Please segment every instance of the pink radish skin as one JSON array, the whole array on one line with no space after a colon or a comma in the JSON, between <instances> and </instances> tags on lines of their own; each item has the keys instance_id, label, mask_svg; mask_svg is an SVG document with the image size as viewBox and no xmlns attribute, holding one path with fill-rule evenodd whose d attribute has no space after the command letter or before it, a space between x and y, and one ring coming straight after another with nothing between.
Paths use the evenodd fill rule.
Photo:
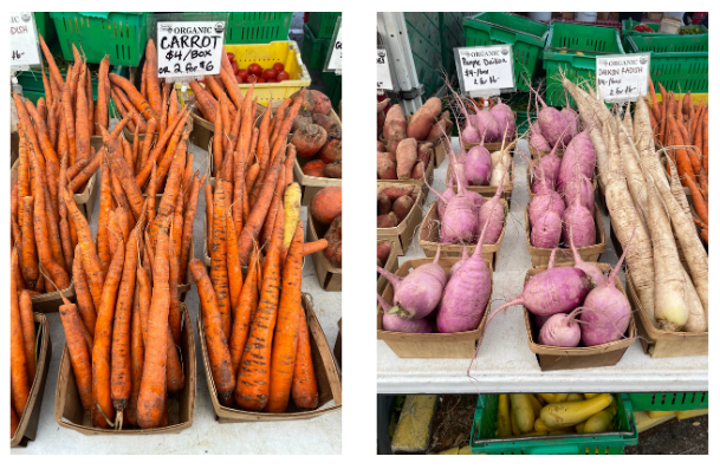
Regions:
<instances>
[{"instance_id":1,"label":"pink radish skin","mask_svg":"<svg viewBox=\"0 0 720 469\"><path fill-rule=\"evenodd\" d=\"M604 274L598 266L592 263L584 261L581 257L576 248L573 241L572 233L571 232L570 241L570 246L573 254L575 267L584 271L592 280L595 285L599 285L605 282L605 278Z\"/></svg>"},{"instance_id":2,"label":"pink radish skin","mask_svg":"<svg viewBox=\"0 0 720 469\"><path fill-rule=\"evenodd\" d=\"M384 312L382 322L383 330L392 332L415 333L432 333L433 331L431 325L426 318L412 320L408 319L404 319L397 314L390 312L393 308L378 294L376 293L378 301Z\"/></svg>"},{"instance_id":3,"label":"pink radish skin","mask_svg":"<svg viewBox=\"0 0 720 469\"><path fill-rule=\"evenodd\" d=\"M504 185L504 180L510 163L510 159L505 167L504 173L498 186L495 195L482 206L478 214L478 226L485 226L487 223L486 244L495 244L499 239L503 229L505 221L505 215L504 208L500 200Z\"/></svg>"},{"instance_id":4,"label":"pink radish skin","mask_svg":"<svg viewBox=\"0 0 720 469\"><path fill-rule=\"evenodd\" d=\"M598 284L587 296L583 305L581 319L582 342L586 346L591 346L603 344L619 339L627 329L632 313L631 306L626 296L615 287L615 279L623 262L628 249L634 236L637 225L637 218L636 216L633 232L618 263L605 281Z\"/></svg>"},{"instance_id":5,"label":"pink radish skin","mask_svg":"<svg viewBox=\"0 0 720 469\"><path fill-rule=\"evenodd\" d=\"M572 109L567 107L560 110L560 115L563 120L568 128L568 130L562 138L563 146L567 146L574 137L578 134L577 128L577 124L578 114Z\"/></svg>"},{"instance_id":6,"label":"pink radish skin","mask_svg":"<svg viewBox=\"0 0 720 469\"><path fill-rule=\"evenodd\" d=\"M439 332L444 333L462 332L477 329L489 301L492 289L490 271L486 262L482 256L483 241L489 224L485 223L474 252L455 272L446 285L437 315L436 324Z\"/></svg>"},{"instance_id":7,"label":"pink radish skin","mask_svg":"<svg viewBox=\"0 0 720 469\"><path fill-rule=\"evenodd\" d=\"M550 316L541 328L538 335L538 343L545 346L568 347L575 347L579 345L581 338L581 329L574 317L579 313L576 311L569 315L561 313Z\"/></svg>"},{"instance_id":8,"label":"pink radish skin","mask_svg":"<svg viewBox=\"0 0 720 469\"><path fill-rule=\"evenodd\" d=\"M591 180L595 171L596 161L596 155L595 150L589 135L589 130L586 129L574 138L567 147L564 153L558 179L557 189L560 193L564 192L565 185L575 179L576 175L580 174Z\"/></svg>"},{"instance_id":9,"label":"pink radish skin","mask_svg":"<svg viewBox=\"0 0 720 469\"><path fill-rule=\"evenodd\" d=\"M481 135L485 134L485 140L488 142L495 142L500 141L503 135L503 131L494 115L486 108L484 109L480 109L472 101L471 104L474 110L475 114L474 116L470 116L474 126Z\"/></svg>"},{"instance_id":10,"label":"pink radish skin","mask_svg":"<svg viewBox=\"0 0 720 469\"><path fill-rule=\"evenodd\" d=\"M561 196L550 187L542 167L539 165L538 170L539 173L537 179L539 184L534 187L535 195L529 205L529 218L532 226L534 225L539 217L544 214L547 210L551 210L555 212L562 221L565 208L565 204Z\"/></svg>"},{"instance_id":11,"label":"pink radish skin","mask_svg":"<svg viewBox=\"0 0 720 469\"><path fill-rule=\"evenodd\" d=\"M455 273L462 265L468 258L467 250L467 246L464 242L462 245L462 252L461 259L459 260L451 267L448 278L452 278L452 277Z\"/></svg>"},{"instance_id":12,"label":"pink radish skin","mask_svg":"<svg viewBox=\"0 0 720 469\"><path fill-rule=\"evenodd\" d=\"M476 186L487 185L492 169L492 158L488 150L482 144L473 147L468 151L464 163L466 179L466 184Z\"/></svg>"},{"instance_id":13,"label":"pink radish skin","mask_svg":"<svg viewBox=\"0 0 720 469\"><path fill-rule=\"evenodd\" d=\"M533 148L542 151L550 151L553 149L542 134L539 123L537 121L530 127L530 132L529 145Z\"/></svg>"},{"instance_id":14,"label":"pink radish skin","mask_svg":"<svg viewBox=\"0 0 720 469\"><path fill-rule=\"evenodd\" d=\"M541 132L549 145L554 146L558 140L562 138L566 125L565 121L560 114L560 111L547 105L536 90L532 90L536 93L536 100L540 101L542 107L538 112L538 121Z\"/></svg>"},{"instance_id":15,"label":"pink radish skin","mask_svg":"<svg viewBox=\"0 0 720 469\"><path fill-rule=\"evenodd\" d=\"M467 197L463 181L464 177L464 171L461 164L453 164L456 176L458 192L453 198L448 201L442 219L442 224L440 232L440 243L456 244L461 241L470 242L474 240L477 230L477 220L475 208L475 204L471 198Z\"/></svg>"},{"instance_id":16,"label":"pink radish skin","mask_svg":"<svg viewBox=\"0 0 720 469\"><path fill-rule=\"evenodd\" d=\"M490 110L491 114L495 117L498 122L501 129L506 129L502 139L505 141L512 141L516 131L515 115L511 108L507 105L501 102L500 98L498 98L497 102Z\"/></svg>"},{"instance_id":17,"label":"pink radish skin","mask_svg":"<svg viewBox=\"0 0 720 469\"><path fill-rule=\"evenodd\" d=\"M496 313L510 306L523 305L533 314L545 316L571 311L582 304L591 289L591 280L583 271L574 267L564 266L550 269L541 272L534 276L527 282L521 295L496 309L489 318L488 323Z\"/></svg>"},{"instance_id":18,"label":"pink radish skin","mask_svg":"<svg viewBox=\"0 0 720 469\"><path fill-rule=\"evenodd\" d=\"M563 230L562 237L566 246L571 245L570 234L571 230L573 234L572 239L573 244L578 247L586 247L595 244L596 240L596 230L594 217L589 210L580 204L580 199L576 199L573 205L567 208L564 213L563 220Z\"/></svg>"},{"instance_id":19,"label":"pink radish skin","mask_svg":"<svg viewBox=\"0 0 720 469\"><path fill-rule=\"evenodd\" d=\"M439 247L434 262L421 265L403 278L389 272L381 267L377 267L377 271L389 280L394 290L394 304L400 307L396 314L405 319L419 319L425 317L433 311L441 299L445 285L447 281L447 276L444 270L438 263L440 252Z\"/></svg>"},{"instance_id":20,"label":"pink radish skin","mask_svg":"<svg viewBox=\"0 0 720 469\"><path fill-rule=\"evenodd\" d=\"M455 196L455 192L453 191L452 187L447 187L438 198L437 204L438 202L438 214L440 219L442 220L448 202Z\"/></svg>"},{"instance_id":21,"label":"pink radish skin","mask_svg":"<svg viewBox=\"0 0 720 469\"><path fill-rule=\"evenodd\" d=\"M562 233L562 222L559 216L554 211L547 211L536 219L535 223L531 223L531 231L530 242L533 247L548 249L554 248L558 246Z\"/></svg>"},{"instance_id":22,"label":"pink radish skin","mask_svg":"<svg viewBox=\"0 0 720 469\"><path fill-rule=\"evenodd\" d=\"M579 199L582 206L592 213L594 209L594 189L591 181L586 177L581 175L573 181L565 184L564 200L566 205L566 208L569 207L574 203L575 199Z\"/></svg>"},{"instance_id":23,"label":"pink radish skin","mask_svg":"<svg viewBox=\"0 0 720 469\"><path fill-rule=\"evenodd\" d=\"M559 147L557 142L550 153L541 157L538 164L540 170L544 176L547 183L550 189L556 190L557 182L559 175L562 162L561 158L556 154Z\"/></svg>"}]
</instances>

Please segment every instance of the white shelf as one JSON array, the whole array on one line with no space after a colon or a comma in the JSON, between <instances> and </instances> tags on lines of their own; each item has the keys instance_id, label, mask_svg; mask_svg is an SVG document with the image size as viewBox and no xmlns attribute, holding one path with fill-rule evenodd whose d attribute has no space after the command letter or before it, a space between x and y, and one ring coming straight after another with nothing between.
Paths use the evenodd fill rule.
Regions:
<instances>
[{"instance_id":1,"label":"white shelf","mask_svg":"<svg viewBox=\"0 0 720 469\"><path fill-rule=\"evenodd\" d=\"M472 366L469 359L401 359L381 340L377 340L377 392L382 394L437 393L561 392L637 392L708 391L708 356L652 359L644 353L639 338L627 351L616 366L574 370L542 372L535 356L528 347L522 307L516 306L499 313L490 324ZM526 271L532 267L526 246L524 226L524 208L528 202L526 183L526 162L519 154L527 149L527 142L521 141L515 157L515 177L509 222L494 272L493 308L521 293ZM618 261L610 240L610 220L605 216L608 246L599 261L614 265ZM448 163L447 159L436 171L433 188L439 192L445 189L445 180ZM406 260L425 257L418 245L417 236L406 256L399 258L400 264ZM426 211L436 197L431 193L424 207ZM459 152L458 139L454 139L455 150Z\"/></svg>"}]
</instances>

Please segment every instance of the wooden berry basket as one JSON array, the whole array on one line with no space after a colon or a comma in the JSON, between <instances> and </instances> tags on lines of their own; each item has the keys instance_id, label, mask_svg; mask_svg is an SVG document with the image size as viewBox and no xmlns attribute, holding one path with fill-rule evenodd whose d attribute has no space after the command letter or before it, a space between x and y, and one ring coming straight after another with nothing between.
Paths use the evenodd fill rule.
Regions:
<instances>
[{"instance_id":1,"label":"wooden berry basket","mask_svg":"<svg viewBox=\"0 0 720 469\"><path fill-rule=\"evenodd\" d=\"M424 195L419 186L416 185L413 189L412 195L416 196L415 203L404 220L395 227L387 228L377 228L377 241L385 240L397 242L399 246L399 255L404 255L407 251L413 241L415 230L420 224L422 220L422 207L424 199ZM379 190L388 187L406 187L412 183L390 182L380 183L379 181L377 186Z\"/></svg>"}]
</instances>

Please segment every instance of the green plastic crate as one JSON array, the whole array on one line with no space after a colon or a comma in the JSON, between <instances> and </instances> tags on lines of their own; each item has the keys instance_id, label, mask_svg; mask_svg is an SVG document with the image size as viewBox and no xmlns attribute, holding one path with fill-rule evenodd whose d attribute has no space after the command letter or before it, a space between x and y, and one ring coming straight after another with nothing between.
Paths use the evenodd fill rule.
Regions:
<instances>
[{"instance_id":1,"label":"green plastic crate","mask_svg":"<svg viewBox=\"0 0 720 469\"><path fill-rule=\"evenodd\" d=\"M318 39L332 39L337 19L337 18L341 16L341 12L310 12L307 24Z\"/></svg>"},{"instance_id":2,"label":"green plastic crate","mask_svg":"<svg viewBox=\"0 0 720 469\"><path fill-rule=\"evenodd\" d=\"M548 25L509 13L495 12L486 12L473 17L463 19L463 32L466 47L504 44L509 44L513 46L514 57L515 81L517 89L521 91L529 90L528 82L531 82L540 69L540 62L542 58L542 53L548 32Z\"/></svg>"},{"instance_id":3,"label":"green plastic crate","mask_svg":"<svg viewBox=\"0 0 720 469\"><path fill-rule=\"evenodd\" d=\"M679 35L677 34L658 33L660 25L659 23L641 23L630 19L622 20L622 26L623 46L626 52L630 52L630 48L628 38L637 36L642 37L648 37L669 36L676 37ZM656 32L653 33L642 33L634 30L634 27L640 24L645 24ZM707 30L704 25L699 25L702 30L707 34ZM698 37L703 35L696 35L693 37Z\"/></svg>"},{"instance_id":4,"label":"green plastic crate","mask_svg":"<svg viewBox=\"0 0 720 469\"><path fill-rule=\"evenodd\" d=\"M23 89L23 97L29 100L35 105L37 105L37 102L40 98L45 96L45 93L42 91L27 90Z\"/></svg>"},{"instance_id":5,"label":"green plastic crate","mask_svg":"<svg viewBox=\"0 0 720 469\"><path fill-rule=\"evenodd\" d=\"M54 21L63 55L66 60L73 60L72 46L74 42L82 54L84 53L89 63L100 63L105 55L109 53L111 65L121 65L137 67L143 54L148 37L146 24L149 13L140 13L130 12L126 13L108 12L78 13L70 12L51 12L50 16Z\"/></svg>"},{"instance_id":6,"label":"green plastic crate","mask_svg":"<svg viewBox=\"0 0 720 469\"><path fill-rule=\"evenodd\" d=\"M667 91L684 92L689 90L694 93L708 93L709 81L709 70L708 35L678 36L669 36L645 37L633 36L628 39L631 53L652 51L650 70L650 76L657 91L660 83Z\"/></svg>"},{"instance_id":7,"label":"green plastic crate","mask_svg":"<svg viewBox=\"0 0 720 469\"><path fill-rule=\"evenodd\" d=\"M339 107L339 104L342 98L342 76L335 75L335 73L323 72L322 77L323 83L325 84L327 95L330 98L333 108L337 111Z\"/></svg>"},{"instance_id":8,"label":"green plastic crate","mask_svg":"<svg viewBox=\"0 0 720 469\"><path fill-rule=\"evenodd\" d=\"M316 38L306 23L304 26L304 37L302 49L302 57L304 62L308 69L323 69L329 46L329 40Z\"/></svg>"},{"instance_id":9,"label":"green plastic crate","mask_svg":"<svg viewBox=\"0 0 720 469\"><path fill-rule=\"evenodd\" d=\"M575 434L549 435L533 437L497 438L498 394L487 394L479 396L470 437L470 446L473 454L622 454L625 447L637 445L638 439L638 433L634 420L632 404L627 394L614 394L617 401L617 413L613 420L615 431L601 434Z\"/></svg>"},{"instance_id":10,"label":"green plastic crate","mask_svg":"<svg viewBox=\"0 0 720 469\"><path fill-rule=\"evenodd\" d=\"M45 96L41 73L40 69L32 69L17 74L18 84L22 86L24 95L26 96L30 93L37 96L33 102L36 102L37 98ZM91 70L91 80L94 99L97 99L97 92L98 82L97 71ZM127 78L129 70L127 67L111 67L111 72ZM66 78L66 74L60 73L64 81Z\"/></svg>"},{"instance_id":11,"label":"green plastic crate","mask_svg":"<svg viewBox=\"0 0 720 469\"><path fill-rule=\"evenodd\" d=\"M546 79L547 87L545 100L548 105L555 106L562 106L566 105L564 88L562 84L562 75L573 82L589 81L594 87L596 80L596 56L603 54L624 54L618 30L614 28L571 24L558 22L553 24L550 29L543 56L543 66L546 72ZM570 97L570 103L574 106L574 100Z\"/></svg>"},{"instance_id":12,"label":"green plastic crate","mask_svg":"<svg viewBox=\"0 0 720 469\"><path fill-rule=\"evenodd\" d=\"M43 37L44 41L48 44L56 38L57 36L54 24L51 20L49 12L35 12L34 16L36 28L37 33Z\"/></svg>"},{"instance_id":13,"label":"green plastic crate","mask_svg":"<svg viewBox=\"0 0 720 469\"><path fill-rule=\"evenodd\" d=\"M628 394L633 406L633 410L642 411L680 411L702 409L708 409L709 405L709 392L683 392L673 393L633 393Z\"/></svg>"},{"instance_id":14,"label":"green plastic crate","mask_svg":"<svg viewBox=\"0 0 720 469\"><path fill-rule=\"evenodd\" d=\"M291 12L229 12L226 35L226 43L231 44L255 44L268 43L274 41L278 41L287 40L293 13Z\"/></svg>"}]
</instances>

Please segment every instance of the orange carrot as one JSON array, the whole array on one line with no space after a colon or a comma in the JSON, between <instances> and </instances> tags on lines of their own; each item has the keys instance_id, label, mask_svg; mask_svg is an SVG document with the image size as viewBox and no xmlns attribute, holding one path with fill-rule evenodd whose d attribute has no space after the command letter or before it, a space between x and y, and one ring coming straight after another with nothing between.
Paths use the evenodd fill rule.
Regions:
<instances>
[{"instance_id":1,"label":"orange carrot","mask_svg":"<svg viewBox=\"0 0 720 469\"><path fill-rule=\"evenodd\" d=\"M73 264L74 250L70 229L67 217L67 209L64 202L58 203L58 221L65 264L69 270ZM64 155L62 159L60 172L57 189L57 193L60 194L64 191L67 183L67 179L66 175L68 159L67 155Z\"/></svg>"},{"instance_id":2,"label":"orange carrot","mask_svg":"<svg viewBox=\"0 0 720 469\"><path fill-rule=\"evenodd\" d=\"M254 250L251 255L246 279L242 287L240 295L236 302L237 306L233 319L233 323L230 340L230 351L233 368L235 375L238 375L242 355L245 349L251 321L251 317L257 302L258 292L258 252Z\"/></svg>"},{"instance_id":3,"label":"orange carrot","mask_svg":"<svg viewBox=\"0 0 720 469\"><path fill-rule=\"evenodd\" d=\"M296 359L292 385L292 398L296 406L302 409L313 409L317 407L319 399L318 394L316 377L312 361L312 356L307 322L304 308L301 307L299 317L299 334L297 355Z\"/></svg>"},{"instance_id":4,"label":"orange carrot","mask_svg":"<svg viewBox=\"0 0 720 469\"><path fill-rule=\"evenodd\" d=\"M212 173L213 177L218 177L221 167L223 159L223 142L224 138L223 134L222 117L220 113L218 113L214 121L214 125L213 146L212 148L213 152L211 165L213 165Z\"/></svg>"},{"instance_id":5,"label":"orange carrot","mask_svg":"<svg viewBox=\"0 0 720 469\"><path fill-rule=\"evenodd\" d=\"M51 52L47 46L41 34L39 34L39 42L44 55L48 63L50 77L54 79L58 83L63 83L62 76L58 68Z\"/></svg>"},{"instance_id":6,"label":"orange carrot","mask_svg":"<svg viewBox=\"0 0 720 469\"><path fill-rule=\"evenodd\" d=\"M170 273L169 287L170 292L169 324L174 344L180 345L181 335L181 331L182 315L180 307L180 297L178 292L179 278L180 275L179 270L179 258L182 229L182 214L176 211L174 215L174 219L171 226L169 255ZM182 204L178 203L179 211Z\"/></svg>"},{"instance_id":7,"label":"orange carrot","mask_svg":"<svg viewBox=\"0 0 720 469\"><path fill-rule=\"evenodd\" d=\"M39 274L38 260L36 246L33 223L33 196L26 196L20 202L20 219L24 221L20 227L21 231L20 248L20 260L19 265L22 272L23 279L27 282L33 283L37 281Z\"/></svg>"},{"instance_id":8,"label":"orange carrot","mask_svg":"<svg viewBox=\"0 0 720 469\"><path fill-rule=\"evenodd\" d=\"M167 390L168 393L174 393L182 390L185 386L185 375L180 360L180 356L169 326L168 325L166 334L167 360L166 368Z\"/></svg>"},{"instance_id":9,"label":"orange carrot","mask_svg":"<svg viewBox=\"0 0 720 469\"><path fill-rule=\"evenodd\" d=\"M215 387L221 400L226 401L230 398L235 387L236 381L234 376L230 354L225 336L222 329L222 322L221 313L218 307L214 289L205 267L202 262L194 258L190 263L190 268L197 287L201 303L201 312L205 329L199 332L205 336L212 375Z\"/></svg>"},{"instance_id":10,"label":"orange carrot","mask_svg":"<svg viewBox=\"0 0 720 469\"><path fill-rule=\"evenodd\" d=\"M242 105L243 96L238 86L237 82L234 81L235 77L232 73L228 73L224 68L221 68L220 75L222 81L226 88L228 96L232 101L237 109ZM220 54L223 56L225 54Z\"/></svg>"},{"instance_id":11,"label":"orange carrot","mask_svg":"<svg viewBox=\"0 0 720 469\"><path fill-rule=\"evenodd\" d=\"M105 149L110 161L112 173L117 176L121 182L134 216L137 220L140 216L144 199L141 192L135 180L133 171L130 168L120 152L116 143L105 129L101 129L103 136L103 142Z\"/></svg>"},{"instance_id":12,"label":"orange carrot","mask_svg":"<svg viewBox=\"0 0 720 469\"><path fill-rule=\"evenodd\" d=\"M138 262L136 274L137 283L136 290L138 292L139 312L143 342L143 346L147 347L149 338L148 335L148 322L149 308L152 298L152 287L149 273L147 269L143 267L141 262Z\"/></svg>"},{"instance_id":13,"label":"orange carrot","mask_svg":"<svg viewBox=\"0 0 720 469\"><path fill-rule=\"evenodd\" d=\"M28 380L28 369L25 352L20 309L18 297L17 283L14 275L11 275L10 286L11 306L10 310L11 342L11 389L12 401L15 408L21 416L25 410L28 399L31 384ZM18 261L18 256L17 249L13 247L11 264L17 265Z\"/></svg>"},{"instance_id":14,"label":"orange carrot","mask_svg":"<svg viewBox=\"0 0 720 469\"><path fill-rule=\"evenodd\" d=\"M140 170L147 160L149 156L153 140L153 135L156 130L157 126L157 121L155 118L151 118L148 122L148 125L146 137L143 141L141 153L140 157L138 161L138 166L136 166L136 172Z\"/></svg>"},{"instance_id":15,"label":"orange carrot","mask_svg":"<svg viewBox=\"0 0 720 469\"><path fill-rule=\"evenodd\" d=\"M32 301L32 298L27 290L21 290L19 298L19 307L24 347L26 358L27 373L28 383L33 383L36 372L35 347L35 328Z\"/></svg>"},{"instance_id":16,"label":"orange carrot","mask_svg":"<svg viewBox=\"0 0 720 469\"><path fill-rule=\"evenodd\" d=\"M148 39L145 51L147 73L146 78L146 90L149 103L156 114L161 114L161 100L160 81L157 70L158 64L157 50L152 39Z\"/></svg>"},{"instance_id":17,"label":"orange carrot","mask_svg":"<svg viewBox=\"0 0 720 469\"><path fill-rule=\"evenodd\" d=\"M217 111L217 104L213 102L215 101L203 87L195 80L190 80L190 86L195 96L195 103L202 113L206 120L214 122Z\"/></svg>"},{"instance_id":18,"label":"orange carrot","mask_svg":"<svg viewBox=\"0 0 720 469\"><path fill-rule=\"evenodd\" d=\"M206 250L209 254L212 249L212 237L213 215L214 211L213 200L214 200L213 189L210 184L205 184L205 191L206 215L205 231L207 242Z\"/></svg>"},{"instance_id":19,"label":"orange carrot","mask_svg":"<svg viewBox=\"0 0 720 469\"><path fill-rule=\"evenodd\" d=\"M75 305L68 302L59 307L59 311L65 334L67 350L69 354L75 380L82 406L85 411L92 411L93 407L93 395L92 390L94 377L92 371L91 358L90 351L85 340L83 330L84 326L81 320Z\"/></svg>"},{"instance_id":20,"label":"orange carrot","mask_svg":"<svg viewBox=\"0 0 720 469\"><path fill-rule=\"evenodd\" d=\"M318 240L306 243L303 246L303 256L306 256L316 252L322 251L328 247L328 240L323 238Z\"/></svg>"},{"instance_id":21,"label":"orange carrot","mask_svg":"<svg viewBox=\"0 0 720 469\"><path fill-rule=\"evenodd\" d=\"M100 135L101 133L100 128L108 128L109 124L108 107L110 98L106 93L106 85L109 81L108 72L109 74L109 55L105 55L100 63L100 67L98 73L98 80L97 103L95 114L95 118L94 135Z\"/></svg>"},{"instance_id":22,"label":"orange carrot","mask_svg":"<svg viewBox=\"0 0 720 469\"><path fill-rule=\"evenodd\" d=\"M11 439L14 438L15 435L19 426L19 419L12 403L11 401L11 403Z\"/></svg>"},{"instance_id":23,"label":"orange carrot","mask_svg":"<svg viewBox=\"0 0 720 469\"><path fill-rule=\"evenodd\" d=\"M90 158L90 140L91 130L88 126L88 121L86 83L87 74L85 71L85 65L83 64L78 85L79 91L77 95L75 131L76 135L76 160L82 161Z\"/></svg>"},{"instance_id":24,"label":"orange carrot","mask_svg":"<svg viewBox=\"0 0 720 469\"><path fill-rule=\"evenodd\" d=\"M226 212L226 227L227 239L226 243L227 249L227 270L229 290L229 295L232 313L231 317L234 318L237 313L238 305L243 284L242 270L237 249L237 236L232 218L232 208ZM230 334L226 337L230 340Z\"/></svg>"},{"instance_id":25,"label":"orange carrot","mask_svg":"<svg viewBox=\"0 0 720 469\"><path fill-rule=\"evenodd\" d=\"M180 276L179 281L183 284L187 283L187 274L190 257L192 256L191 248L192 248L194 222L197 209L200 190L205 180L205 175L201 179L198 172L193 179L183 222L179 272Z\"/></svg>"},{"instance_id":26,"label":"orange carrot","mask_svg":"<svg viewBox=\"0 0 720 469\"><path fill-rule=\"evenodd\" d=\"M272 352L270 368L270 382L268 403L264 410L273 413L285 413L290 398L296 355L298 347L298 317L301 310L301 293L303 246L303 231L302 222L299 222L287 257L283 277L282 291L278 310L278 317L272 343Z\"/></svg>"},{"instance_id":27,"label":"orange carrot","mask_svg":"<svg viewBox=\"0 0 720 469\"><path fill-rule=\"evenodd\" d=\"M156 255L154 264L152 298L148 316L148 339L146 345L144 370L138 400L138 423L141 428L154 428L160 425L167 396L167 366L168 319L170 298L169 285L169 235L167 230L163 229L157 234Z\"/></svg>"},{"instance_id":28,"label":"orange carrot","mask_svg":"<svg viewBox=\"0 0 720 469\"><path fill-rule=\"evenodd\" d=\"M108 226L110 213L112 210L112 197L111 174L109 159L103 158L100 183L99 213L98 217L97 236L97 252L103 274L106 275L112 258L109 246L109 237Z\"/></svg>"},{"instance_id":29,"label":"orange carrot","mask_svg":"<svg viewBox=\"0 0 720 469\"><path fill-rule=\"evenodd\" d=\"M81 259L82 255L81 247L78 245L75 249L75 254L72 271L78 308L82 320L87 330L93 334L95 330L96 316L96 309L89 288Z\"/></svg>"},{"instance_id":30,"label":"orange carrot","mask_svg":"<svg viewBox=\"0 0 720 469\"><path fill-rule=\"evenodd\" d=\"M134 106L142 115L145 120L148 120L153 117L159 118L158 114L142 96L131 82L125 78L110 72L109 77L111 84L121 88L127 95Z\"/></svg>"},{"instance_id":31,"label":"orange carrot","mask_svg":"<svg viewBox=\"0 0 720 469\"><path fill-rule=\"evenodd\" d=\"M222 330L226 339L230 337L231 317L231 300L229 296L227 259L227 243L226 210L228 202L226 189L230 184L221 179L217 179L213 207L213 224L212 228L213 244L210 252L211 262L210 276L215 291L218 309L220 310L222 323Z\"/></svg>"},{"instance_id":32,"label":"orange carrot","mask_svg":"<svg viewBox=\"0 0 720 469\"><path fill-rule=\"evenodd\" d=\"M131 317L131 336L130 340L131 358L131 378L132 388L130 398L125 413L128 424L133 425L137 425L137 403L143 371L144 347L143 340L138 287L136 286L133 297L133 309ZM145 270L138 266L136 270Z\"/></svg>"}]
</instances>

